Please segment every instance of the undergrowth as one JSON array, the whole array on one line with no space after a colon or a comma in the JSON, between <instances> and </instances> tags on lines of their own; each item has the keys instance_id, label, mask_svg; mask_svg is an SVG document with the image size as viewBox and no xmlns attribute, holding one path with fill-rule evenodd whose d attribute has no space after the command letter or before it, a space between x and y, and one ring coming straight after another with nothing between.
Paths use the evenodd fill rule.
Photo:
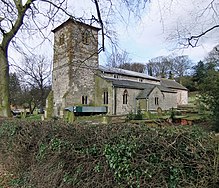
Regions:
<instances>
[{"instance_id":1,"label":"undergrowth","mask_svg":"<svg viewBox=\"0 0 219 188\"><path fill-rule=\"evenodd\" d=\"M12 121L7 120L0 123L0 161L10 173L15 174L10 180L8 184L12 187L56 188L81 187L141 187L165 187L169 188L186 187L194 188L201 187L219 187L218 169L219 157L219 143L215 141L214 136L196 127L180 127L150 128L144 125L119 124L105 125L93 125L67 124L60 121L38 122Z\"/></svg>"}]
</instances>

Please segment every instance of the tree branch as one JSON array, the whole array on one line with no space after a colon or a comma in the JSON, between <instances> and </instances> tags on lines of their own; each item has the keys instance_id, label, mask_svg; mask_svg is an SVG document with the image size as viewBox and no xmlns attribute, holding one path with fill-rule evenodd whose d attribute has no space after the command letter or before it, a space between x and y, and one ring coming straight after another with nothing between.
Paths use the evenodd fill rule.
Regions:
<instances>
[{"instance_id":1,"label":"tree branch","mask_svg":"<svg viewBox=\"0 0 219 188\"><path fill-rule=\"evenodd\" d=\"M101 16L99 5L97 0L94 0L94 1L96 8L98 19L101 27L102 35L102 50L105 51L105 43L104 40L105 42L104 35L104 27L103 22Z\"/></svg>"},{"instance_id":2,"label":"tree branch","mask_svg":"<svg viewBox=\"0 0 219 188\"><path fill-rule=\"evenodd\" d=\"M18 13L18 17L16 21L12 26L12 28L7 34L6 32L4 39L3 37L2 46L4 48L6 48L10 42L17 33L20 28L21 27L23 23L23 19L25 15L26 12L30 6L35 0L28 0L24 6L17 1L14 1L16 5Z\"/></svg>"},{"instance_id":3,"label":"tree branch","mask_svg":"<svg viewBox=\"0 0 219 188\"><path fill-rule=\"evenodd\" d=\"M210 28L198 35L194 35L188 38L187 41L188 39L188 44L189 46L196 47L197 44L200 38L208 33L213 30L217 28L219 28L219 25L216 25ZM195 40L195 44L192 43L193 40Z\"/></svg>"}]
</instances>

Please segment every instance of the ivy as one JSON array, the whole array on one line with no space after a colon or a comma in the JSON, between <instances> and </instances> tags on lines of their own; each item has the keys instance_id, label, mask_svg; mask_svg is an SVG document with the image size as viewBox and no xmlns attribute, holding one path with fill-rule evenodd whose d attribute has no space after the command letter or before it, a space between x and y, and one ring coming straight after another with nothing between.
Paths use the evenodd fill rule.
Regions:
<instances>
[{"instance_id":1,"label":"ivy","mask_svg":"<svg viewBox=\"0 0 219 188\"><path fill-rule=\"evenodd\" d=\"M124 181L131 187L140 187L139 178L141 174L141 173L138 169L134 169L132 166L132 160L134 159L135 155L139 148L138 143L133 140L122 139L118 144L106 144L104 150L104 154L106 158L110 168L114 171L114 176L117 181L118 182L122 183Z\"/></svg>"}]
</instances>

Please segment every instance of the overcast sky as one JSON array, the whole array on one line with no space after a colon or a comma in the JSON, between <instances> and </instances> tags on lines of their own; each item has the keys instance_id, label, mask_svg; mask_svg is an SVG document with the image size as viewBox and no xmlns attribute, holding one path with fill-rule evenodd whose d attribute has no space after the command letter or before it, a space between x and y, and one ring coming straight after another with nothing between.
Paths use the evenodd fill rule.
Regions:
<instances>
[{"instance_id":1,"label":"overcast sky","mask_svg":"<svg viewBox=\"0 0 219 188\"><path fill-rule=\"evenodd\" d=\"M204 58L211 49L218 44L218 30L211 32L200 40L197 47L181 48L183 47L178 45L179 39L175 36L179 33L185 37L189 37L188 33L195 35L199 34L215 24L219 19L216 14L212 11L213 9L209 6L212 0L152 0L147 6L141 15L141 19L133 19L125 20L126 23L118 22L122 19L119 15L115 16L116 18L114 22L114 28L117 33L119 47L123 50L127 51L133 62L140 62L144 63L153 58L160 56L165 56L174 53L180 55L188 55L194 63L204 59ZM87 4L88 0L80 0L80 3L75 2L73 6L76 14L80 14L85 12L95 14L95 7L91 4ZM100 63L104 65L105 59L105 55L107 52L111 53L111 49L107 48L105 53L100 54ZM213 6L215 12L219 13L217 0L215 0ZM127 18L127 12L119 12L123 18Z\"/></svg>"},{"instance_id":2,"label":"overcast sky","mask_svg":"<svg viewBox=\"0 0 219 188\"><path fill-rule=\"evenodd\" d=\"M175 34L178 34L177 30L185 34L191 33L192 34L200 34L200 32L206 30L210 26L219 20L218 18L212 17L211 9L204 11L203 9L213 0L152 0L143 11L140 19L125 19L125 22L118 22L123 18L127 18L127 12L120 10L118 15L114 15L109 21L114 22L114 25L110 26L117 32L118 43L120 48L128 52L133 62L138 62L145 63L149 60L158 56L166 56L174 53L180 55L189 55L195 64L198 60L202 60L213 47L218 44L218 39L219 37L216 30L208 35L200 41L199 46L195 48L187 48L179 49L177 38ZM76 0L74 1L69 1L69 10L77 16L84 16L90 18L92 14L95 15L96 13L94 4L89 0ZM46 43L35 51L41 54L52 55L53 51L51 44ZM111 50L108 46L105 53L100 53L100 64L104 65L106 60L105 55L111 52ZM102 4L102 10L107 10L107 4ZM37 38L28 39L30 45ZM217 7L213 7L218 11ZM53 36L51 34L51 42Z\"/></svg>"},{"instance_id":3,"label":"overcast sky","mask_svg":"<svg viewBox=\"0 0 219 188\"><path fill-rule=\"evenodd\" d=\"M188 47L190 48L179 48L177 39L175 37L174 33L177 33L177 28L181 31L185 30L185 35L190 29L191 34L200 34L201 31L207 29L211 26L213 18L210 9L204 12L203 8L207 7L208 3L212 1L208 0L164 0L153 0L149 5L148 9L142 17L142 18L138 23L134 23L129 27L120 26L117 31L120 42L121 47L130 53L130 57L136 62L145 62L150 59L159 56L168 55L172 53L175 53L179 55L188 55L193 61L195 63L200 60L202 60L213 47L218 44L218 40L217 31L212 32L200 41L197 48Z\"/></svg>"}]
</instances>

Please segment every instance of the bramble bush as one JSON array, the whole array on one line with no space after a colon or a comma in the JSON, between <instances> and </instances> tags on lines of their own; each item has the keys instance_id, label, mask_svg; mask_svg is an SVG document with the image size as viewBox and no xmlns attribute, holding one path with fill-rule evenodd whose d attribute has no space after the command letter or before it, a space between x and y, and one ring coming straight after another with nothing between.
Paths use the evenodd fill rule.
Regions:
<instances>
[{"instance_id":1,"label":"bramble bush","mask_svg":"<svg viewBox=\"0 0 219 188\"><path fill-rule=\"evenodd\" d=\"M11 187L57 188L80 187L130 187L134 188L139 187L166 187L170 188L183 187L206 187L211 188L219 186L218 163L219 165L219 143L213 139L214 135L210 134L195 126L185 127L150 128L145 125L121 124L100 125L78 124L68 124L61 121L27 122L22 120L12 121L10 120L0 121L0 161L10 173L14 174L9 183Z\"/></svg>"}]
</instances>

